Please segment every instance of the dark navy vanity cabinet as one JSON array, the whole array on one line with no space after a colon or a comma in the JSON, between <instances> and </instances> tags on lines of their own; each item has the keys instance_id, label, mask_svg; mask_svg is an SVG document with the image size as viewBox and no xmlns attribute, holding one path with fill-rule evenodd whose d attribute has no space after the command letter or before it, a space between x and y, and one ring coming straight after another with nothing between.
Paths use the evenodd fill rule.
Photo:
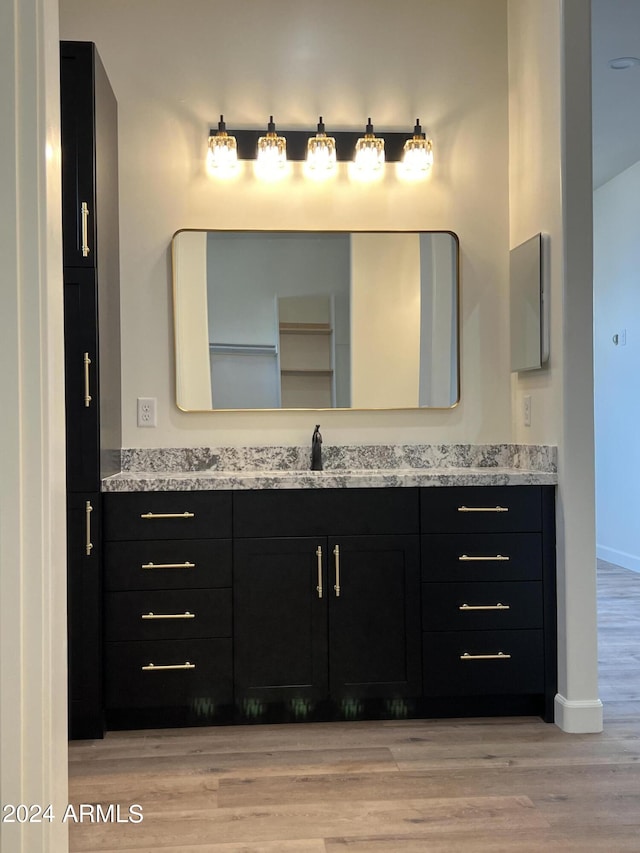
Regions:
<instances>
[{"instance_id":1,"label":"dark navy vanity cabinet","mask_svg":"<svg viewBox=\"0 0 640 853\"><path fill-rule=\"evenodd\" d=\"M223 722L524 714L538 714L551 721L556 684L554 493L553 486L457 487L109 493L104 496L105 630L105 680L107 723L113 727Z\"/></svg>"}]
</instances>

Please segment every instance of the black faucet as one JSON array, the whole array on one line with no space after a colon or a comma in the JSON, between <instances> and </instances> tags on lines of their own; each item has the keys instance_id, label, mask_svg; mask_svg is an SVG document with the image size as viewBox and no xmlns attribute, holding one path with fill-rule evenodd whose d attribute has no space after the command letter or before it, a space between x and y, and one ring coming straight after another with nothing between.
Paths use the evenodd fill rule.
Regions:
<instances>
[{"instance_id":1,"label":"black faucet","mask_svg":"<svg viewBox=\"0 0 640 853\"><path fill-rule=\"evenodd\" d=\"M322 455L322 437L319 430L320 426L318 423L315 428L312 438L311 463L310 468L312 470L319 471L323 470Z\"/></svg>"}]
</instances>

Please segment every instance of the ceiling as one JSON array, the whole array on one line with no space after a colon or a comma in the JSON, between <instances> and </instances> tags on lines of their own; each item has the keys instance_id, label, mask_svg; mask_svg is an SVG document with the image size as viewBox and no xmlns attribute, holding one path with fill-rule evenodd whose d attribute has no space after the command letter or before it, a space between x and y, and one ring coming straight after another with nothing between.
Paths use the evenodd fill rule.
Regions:
<instances>
[{"instance_id":1,"label":"ceiling","mask_svg":"<svg viewBox=\"0 0 640 853\"><path fill-rule=\"evenodd\" d=\"M640 58L640 0L592 0L592 77L593 99L593 163L594 189L640 160L640 64L626 70L611 70L607 63L614 58L631 56Z\"/></svg>"}]
</instances>

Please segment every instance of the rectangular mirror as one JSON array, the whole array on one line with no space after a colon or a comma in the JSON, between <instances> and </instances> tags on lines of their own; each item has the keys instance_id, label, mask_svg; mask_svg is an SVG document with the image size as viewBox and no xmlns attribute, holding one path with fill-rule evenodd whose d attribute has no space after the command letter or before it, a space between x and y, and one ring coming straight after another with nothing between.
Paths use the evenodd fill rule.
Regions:
<instances>
[{"instance_id":1,"label":"rectangular mirror","mask_svg":"<svg viewBox=\"0 0 640 853\"><path fill-rule=\"evenodd\" d=\"M459 249L457 236L450 232L259 232L182 230L175 234L172 243L177 406L184 411L255 409L372 409L451 408L459 399L458 315L459 305Z\"/></svg>"}]
</instances>

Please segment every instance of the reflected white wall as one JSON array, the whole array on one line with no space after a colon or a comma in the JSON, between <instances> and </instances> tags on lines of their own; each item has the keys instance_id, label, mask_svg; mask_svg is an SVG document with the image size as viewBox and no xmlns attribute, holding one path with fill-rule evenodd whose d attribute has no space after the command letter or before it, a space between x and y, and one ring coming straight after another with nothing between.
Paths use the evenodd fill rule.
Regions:
<instances>
[{"instance_id":1,"label":"reflected white wall","mask_svg":"<svg viewBox=\"0 0 640 853\"><path fill-rule=\"evenodd\" d=\"M420 243L417 234L362 234L351 234L351 295L352 407L357 408L412 408L418 406L420 350Z\"/></svg>"},{"instance_id":2,"label":"reflected white wall","mask_svg":"<svg viewBox=\"0 0 640 853\"><path fill-rule=\"evenodd\" d=\"M182 232L173 242L173 259L175 271L174 287L180 287L174 306L176 345L180 352L180 358L176 359L176 393L179 406L187 410L206 410L212 407L212 395L209 362L209 337L207 303L207 247L206 232Z\"/></svg>"}]
</instances>

